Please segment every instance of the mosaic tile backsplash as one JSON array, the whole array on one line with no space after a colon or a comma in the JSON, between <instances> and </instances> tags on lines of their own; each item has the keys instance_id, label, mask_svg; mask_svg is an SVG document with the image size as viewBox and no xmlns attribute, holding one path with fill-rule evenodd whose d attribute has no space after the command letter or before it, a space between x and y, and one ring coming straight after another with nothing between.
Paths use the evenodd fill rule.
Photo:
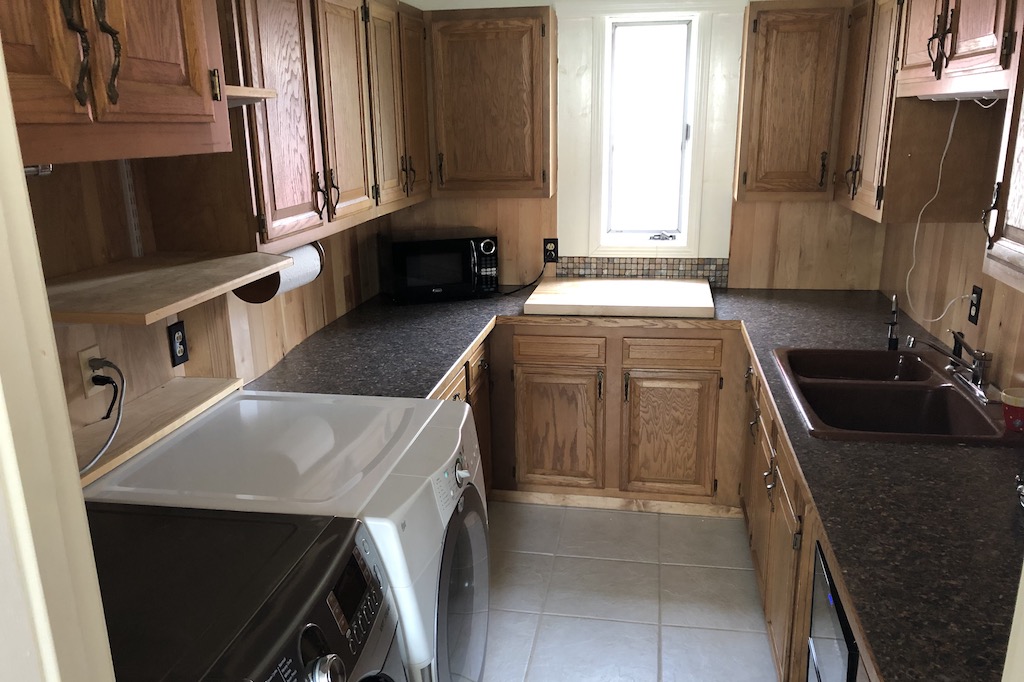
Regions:
<instances>
[{"instance_id":1,"label":"mosaic tile backsplash","mask_svg":"<svg viewBox=\"0 0 1024 682\"><path fill-rule=\"evenodd\" d=\"M593 257L561 257L556 266L556 277L604 277L637 278L677 278L682 279L707 278L712 289L724 289L728 288L729 258L649 258L611 257L607 258Z\"/></svg>"}]
</instances>

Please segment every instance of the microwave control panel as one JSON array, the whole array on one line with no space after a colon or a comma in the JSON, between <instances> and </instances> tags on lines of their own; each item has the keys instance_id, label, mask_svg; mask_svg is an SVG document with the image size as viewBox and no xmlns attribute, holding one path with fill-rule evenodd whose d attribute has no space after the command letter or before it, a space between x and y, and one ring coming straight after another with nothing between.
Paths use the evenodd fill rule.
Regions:
<instances>
[{"instance_id":1,"label":"microwave control panel","mask_svg":"<svg viewBox=\"0 0 1024 682\"><path fill-rule=\"evenodd\" d=\"M497 246L496 239L488 237L476 241L478 270L477 275L479 279L481 293L491 293L497 291L498 283L497 269L498 263Z\"/></svg>"}]
</instances>

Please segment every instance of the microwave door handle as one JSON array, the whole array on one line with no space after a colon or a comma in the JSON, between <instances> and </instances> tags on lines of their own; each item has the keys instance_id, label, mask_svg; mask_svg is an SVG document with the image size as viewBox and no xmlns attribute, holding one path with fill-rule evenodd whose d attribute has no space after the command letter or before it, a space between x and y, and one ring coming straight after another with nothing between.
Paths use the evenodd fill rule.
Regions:
<instances>
[{"instance_id":1,"label":"microwave door handle","mask_svg":"<svg viewBox=\"0 0 1024 682\"><path fill-rule=\"evenodd\" d=\"M471 259L470 257L472 290L474 294L478 294L478 283L477 283L479 267L478 268L477 252L476 254L477 247L475 242L471 241L469 242Z\"/></svg>"}]
</instances>

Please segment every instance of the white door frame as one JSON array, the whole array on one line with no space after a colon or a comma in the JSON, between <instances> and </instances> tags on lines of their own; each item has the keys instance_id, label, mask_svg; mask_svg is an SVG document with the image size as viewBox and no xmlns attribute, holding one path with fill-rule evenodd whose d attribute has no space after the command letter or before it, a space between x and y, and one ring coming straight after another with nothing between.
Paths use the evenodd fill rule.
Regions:
<instances>
[{"instance_id":1,"label":"white door frame","mask_svg":"<svg viewBox=\"0 0 1024 682\"><path fill-rule=\"evenodd\" d=\"M6 68L0 51L0 321L0 473L0 658L4 679L32 682L112 682L114 677L59 363L14 120Z\"/></svg>"}]
</instances>

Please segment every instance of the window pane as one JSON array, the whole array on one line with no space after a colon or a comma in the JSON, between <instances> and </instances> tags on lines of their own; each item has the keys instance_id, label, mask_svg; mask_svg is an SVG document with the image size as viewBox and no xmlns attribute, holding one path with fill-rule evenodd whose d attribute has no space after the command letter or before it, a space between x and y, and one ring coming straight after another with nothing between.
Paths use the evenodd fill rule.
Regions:
<instances>
[{"instance_id":1,"label":"window pane","mask_svg":"<svg viewBox=\"0 0 1024 682\"><path fill-rule=\"evenodd\" d=\"M686 118L686 87L689 22L647 24L614 24L612 30L611 84L608 153L608 209L607 230L615 232L680 232L683 209L681 205L682 167Z\"/></svg>"}]
</instances>

